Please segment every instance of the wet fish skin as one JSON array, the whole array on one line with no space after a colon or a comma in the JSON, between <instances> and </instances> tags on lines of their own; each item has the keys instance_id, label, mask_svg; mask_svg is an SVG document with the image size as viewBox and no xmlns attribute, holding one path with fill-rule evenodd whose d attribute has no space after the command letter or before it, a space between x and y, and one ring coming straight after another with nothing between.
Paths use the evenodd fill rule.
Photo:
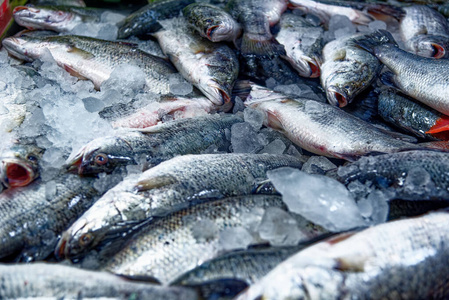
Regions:
<instances>
[{"instance_id":1,"label":"wet fish skin","mask_svg":"<svg viewBox=\"0 0 449 300\"><path fill-rule=\"evenodd\" d=\"M381 79L384 83L398 89L404 93L444 114L449 115L449 80L449 60L438 60L431 58L422 57L402 50L398 48L394 40L389 32L382 30L378 30L370 35L366 40L360 40L355 42L358 46L374 54L391 72L384 72Z\"/></svg>"},{"instance_id":2,"label":"wet fish skin","mask_svg":"<svg viewBox=\"0 0 449 300\"><path fill-rule=\"evenodd\" d=\"M422 5L414 5L412 6L402 8L406 13L404 18L400 21L400 33L405 43L406 50L410 51L418 55L426 57L443 58L449 58L449 25L447 21L442 15L432 8Z\"/></svg>"},{"instance_id":3,"label":"wet fish skin","mask_svg":"<svg viewBox=\"0 0 449 300\"><path fill-rule=\"evenodd\" d=\"M353 40L363 39L364 35L357 34L352 36L347 37L329 42L323 49L323 63L321 66L321 73L320 77L321 83L326 91L326 95L329 103L340 107L344 107L349 103L351 103L358 94L370 86L381 70L382 66L376 58L371 54L351 44Z\"/></svg>"},{"instance_id":4,"label":"wet fish skin","mask_svg":"<svg viewBox=\"0 0 449 300\"><path fill-rule=\"evenodd\" d=\"M238 23L225 11L216 6L204 3L194 3L187 6L183 9L183 15L187 22L203 37L208 39L213 42L227 41L234 42L241 33L242 29L240 24Z\"/></svg>"},{"instance_id":5,"label":"wet fish skin","mask_svg":"<svg viewBox=\"0 0 449 300\"><path fill-rule=\"evenodd\" d=\"M428 214L424 216L381 224L356 233L343 234L309 247L286 260L268 274L261 280L235 299L241 300L246 299L340 299L345 298L368 299L424 299L435 298L442 299L448 297L448 284L447 280L449 273L448 267L440 262L448 260L448 233L446 229L449 224L449 214L445 211ZM415 284L415 282L425 282L425 284Z\"/></svg>"},{"instance_id":6,"label":"wet fish skin","mask_svg":"<svg viewBox=\"0 0 449 300\"><path fill-rule=\"evenodd\" d=\"M33 0L28 2L34 5L56 5L71 6L82 7L86 7L86 5L83 0Z\"/></svg>"},{"instance_id":7,"label":"wet fish skin","mask_svg":"<svg viewBox=\"0 0 449 300\"><path fill-rule=\"evenodd\" d=\"M320 76L320 66L322 61L321 54L323 47L323 36L324 30L320 27L314 26L301 17L290 13L285 13L281 16L280 25L281 29L276 36L276 40L285 47L287 56L285 57L298 72L301 76L314 78Z\"/></svg>"},{"instance_id":8,"label":"wet fish skin","mask_svg":"<svg viewBox=\"0 0 449 300\"><path fill-rule=\"evenodd\" d=\"M104 239L120 235L121 232L126 232L129 228L157 216L163 216L169 213L189 206L205 199L209 199L251 194L257 186L257 182L266 179L266 171L283 166L299 167L303 164L296 158L287 155L225 154L206 154L202 155L187 155L175 157L156 166L146 171L137 177L129 177L109 191L100 199L64 233L56 249L57 256L71 258L83 255L86 251L95 247Z\"/></svg>"},{"instance_id":9,"label":"wet fish skin","mask_svg":"<svg viewBox=\"0 0 449 300\"><path fill-rule=\"evenodd\" d=\"M57 242L58 235L82 214L94 201L99 194L93 187L93 179L87 178L81 179L76 175L64 174L54 181L43 184L38 180L25 187L21 187L6 190L0 194L0 258L18 254L17 260L25 261L40 260L44 259L52 253ZM52 191L50 186L57 190Z\"/></svg>"},{"instance_id":10,"label":"wet fish skin","mask_svg":"<svg viewBox=\"0 0 449 300\"><path fill-rule=\"evenodd\" d=\"M195 292L189 289L180 287L164 287L148 283L135 282L104 272L89 271L74 267L52 263L41 263L0 265L0 280L3 284L0 288L0 298L5 299L29 299L37 297L50 297L53 299L79 299L103 297L110 297L114 299L173 299L197 299Z\"/></svg>"},{"instance_id":11,"label":"wet fish skin","mask_svg":"<svg viewBox=\"0 0 449 300\"><path fill-rule=\"evenodd\" d=\"M268 195L249 195L247 196L235 197L201 203L174 213L143 228L115 255L106 263L104 269L119 275L149 276L155 278L163 284L168 284L186 272L191 270L202 262L216 257L219 253L220 234L228 229L242 227L250 234L257 232L257 230L252 230L245 224L244 216L258 209L278 208L284 210L288 210L280 196ZM216 229L210 236L204 237L195 233L195 228L199 222L206 222ZM312 224L297 216L304 226L299 230L304 231L306 241L316 235Z\"/></svg>"},{"instance_id":12,"label":"wet fish skin","mask_svg":"<svg viewBox=\"0 0 449 300\"><path fill-rule=\"evenodd\" d=\"M101 84L108 79L114 68L123 63L132 63L141 68L146 75L147 85L147 89L155 93L164 94L169 94L169 83L168 76L176 72L172 65L163 59L144 52L138 49L132 44L120 42L114 42L79 36L68 36L46 36L42 37L34 36L30 36L10 37L3 40L3 46L7 49L10 54L26 61L32 61L43 56L48 49L57 63L71 74L81 78L86 78L91 80L96 88L100 89Z\"/></svg>"},{"instance_id":13,"label":"wet fish skin","mask_svg":"<svg viewBox=\"0 0 449 300\"><path fill-rule=\"evenodd\" d=\"M163 51L170 59L182 76L188 81L198 88L205 96L223 111L226 112L232 108L231 98L231 94L234 83L237 78L239 70L238 60L233 50L225 44L221 44L213 43L197 35L190 30L182 19L172 19L163 23L164 29L157 32L154 35L157 39Z\"/></svg>"},{"instance_id":14,"label":"wet fish skin","mask_svg":"<svg viewBox=\"0 0 449 300\"><path fill-rule=\"evenodd\" d=\"M158 125L147 129L118 132L112 136L95 139L87 144L73 157L68 159L68 169L77 168L78 174L83 175L105 172L109 173L118 167L129 164L138 164L140 158L145 157L145 168L152 167L177 155L192 154L197 154L213 145L224 146L226 142L225 131L230 129L232 125L243 121L240 117L232 115L220 115L207 115L194 118L176 120Z\"/></svg>"},{"instance_id":15,"label":"wet fish skin","mask_svg":"<svg viewBox=\"0 0 449 300\"><path fill-rule=\"evenodd\" d=\"M158 21L167 19L179 16L179 12L188 5L194 3L194 0L162 0L148 4L130 15L119 24L118 35L117 33L118 39L124 39L133 35L138 36L144 35L159 30L161 26Z\"/></svg>"},{"instance_id":16,"label":"wet fish skin","mask_svg":"<svg viewBox=\"0 0 449 300\"><path fill-rule=\"evenodd\" d=\"M252 92L244 103L248 107L260 110L265 114L264 124L284 134L295 144L313 153L330 157L345 159L351 161L371 152L381 152L385 153L418 148L416 145L399 140L358 118L353 116L334 106L312 100L297 98L292 98L252 83Z\"/></svg>"}]
</instances>

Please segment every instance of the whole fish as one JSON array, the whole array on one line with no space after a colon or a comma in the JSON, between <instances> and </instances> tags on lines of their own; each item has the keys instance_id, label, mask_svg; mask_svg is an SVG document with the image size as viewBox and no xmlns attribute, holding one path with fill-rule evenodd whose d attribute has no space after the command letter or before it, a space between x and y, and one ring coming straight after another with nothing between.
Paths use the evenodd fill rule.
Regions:
<instances>
[{"instance_id":1,"label":"whole fish","mask_svg":"<svg viewBox=\"0 0 449 300\"><path fill-rule=\"evenodd\" d=\"M349 114L334 106L312 100L300 98L292 98L257 85L253 84L251 93L245 102L246 106L260 110L265 113L264 123L265 125L281 132L297 145L313 153L330 157L345 159L351 161L355 160L361 156L371 152L382 152L386 153L419 148L416 145L397 139L366 122Z\"/></svg>"},{"instance_id":2,"label":"whole fish","mask_svg":"<svg viewBox=\"0 0 449 300\"><path fill-rule=\"evenodd\" d=\"M232 298L244 289L258 281L270 271L283 261L304 247L304 246L279 247L266 247L259 249L257 248L230 252L205 262L198 266L194 269L182 275L170 284L172 285L180 285L195 288L204 299L211 299L217 297L224 299Z\"/></svg>"},{"instance_id":3,"label":"whole fish","mask_svg":"<svg viewBox=\"0 0 449 300\"><path fill-rule=\"evenodd\" d=\"M169 58L184 78L195 86L211 101L217 106L223 106L222 110L226 112L230 110L232 106L231 99L231 94L234 83L237 78L239 70L238 60L233 50L224 44L213 43L195 34L190 30L182 19L171 19L164 23L164 28L154 34L158 41L163 51Z\"/></svg>"},{"instance_id":4,"label":"whole fish","mask_svg":"<svg viewBox=\"0 0 449 300\"><path fill-rule=\"evenodd\" d=\"M299 167L303 164L297 159L289 155L245 154L205 154L203 155L187 155L175 157L156 166L146 171L137 177L129 177L109 191L99 200L65 232L57 247L56 252L60 257L76 257L99 244L105 239L110 240L120 236L134 226L154 217L163 216L206 199L252 194L262 180L266 180L266 171L284 166Z\"/></svg>"},{"instance_id":5,"label":"whole fish","mask_svg":"<svg viewBox=\"0 0 449 300\"><path fill-rule=\"evenodd\" d=\"M106 264L104 269L119 275L148 277L156 279L165 285L171 282L184 273L193 269L198 265L205 261L216 257L220 251L243 248L255 242L248 241L251 235L257 235L257 229L253 229L254 224L245 223L247 216L256 210L272 208L287 210L280 196L251 195L241 197L229 198L198 204L170 215L160 220L156 220L133 236L126 246L110 259ZM233 227L243 229L247 234L247 238L234 242L231 246L227 244L223 246L222 235ZM313 236L313 224L309 223L299 230L304 231L303 240L307 240ZM204 233L207 229L212 232ZM204 228L195 228L199 226L204 226ZM299 226L295 223L290 226Z\"/></svg>"},{"instance_id":6,"label":"whole fish","mask_svg":"<svg viewBox=\"0 0 449 300\"><path fill-rule=\"evenodd\" d=\"M323 48L323 63L321 66L321 77L320 75L321 84L325 89L327 98L329 103L340 107L344 107L349 103L362 91L370 86L381 70L382 66L375 56L353 45L352 41L365 38L365 35L356 34L355 36L349 36L344 38L331 41Z\"/></svg>"},{"instance_id":7,"label":"whole fish","mask_svg":"<svg viewBox=\"0 0 449 300\"><path fill-rule=\"evenodd\" d=\"M240 49L241 54L244 56L252 55L266 57L273 57L281 55L285 55L285 50L283 46L279 44L270 32L270 27L279 22L281 14L287 9L287 0L230 0L227 4L227 9L236 21L243 25L243 34Z\"/></svg>"},{"instance_id":8,"label":"whole fish","mask_svg":"<svg viewBox=\"0 0 449 300\"><path fill-rule=\"evenodd\" d=\"M302 77L319 77L320 73L321 58L321 54L323 47L323 36L324 32L322 28L318 26L314 26L302 17L291 13L286 13L281 16L280 25L280 30L276 36L276 40L285 47L286 53L286 58Z\"/></svg>"},{"instance_id":9,"label":"whole fish","mask_svg":"<svg viewBox=\"0 0 449 300\"><path fill-rule=\"evenodd\" d=\"M226 143L226 130L230 131L231 125L244 121L240 117L233 115L207 115L195 118L176 120L139 131L135 130L130 131L118 132L114 135L95 139L84 146L72 157L68 159L67 164L70 169L76 168L79 174L89 174L105 172L111 172L117 167L130 164L138 164L140 158L145 157L145 168L152 167L175 156L187 154L197 154L211 146L223 147Z\"/></svg>"},{"instance_id":10,"label":"whole fish","mask_svg":"<svg viewBox=\"0 0 449 300\"><path fill-rule=\"evenodd\" d=\"M65 174L50 182L43 183L38 180L25 187L20 187L3 191L0 195L0 258L15 256L17 260L27 261L44 259L52 253L57 242L59 234L65 229L86 210L90 207L98 195L98 191L93 188L93 179L87 178L80 179L77 175Z\"/></svg>"},{"instance_id":11,"label":"whole fish","mask_svg":"<svg viewBox=\"0 0 449 300\"><path fill-rule=\"evenodd\" d=\"M446 229L449 224L449 215L447 211L431 213L421 217L401 220L378 225L356 233L345 233L308 247L283 262L258 282L250 287L236 299L240 300L247 299L351 299L444 299L448 297L448 284L449 268L440 262L449 260L448 232Z\"/></svg>"},{"instance_id":12,"label":"whole fish","mask_svg":"<svg viewBox=\"0 0 449 300\"><path fill-rule=\"evenodd\" d=\"M208 39L213 42L227 41L231 41L235 43L236 40L241 33L242 29L241 25L238 23L225 11L216 6L205 3L194 3L187 6L183 9L183 14L188 24L192 27L203 37Z\"/></svg>"},{"instance_id":13,"label":"whole fish","mask_svg":"<svg viewBox=\"0 0 449 300\"><path fill-rule=\"evenodd\" d=\"M404 93L444 114L449 115L449 61L423 57L404 51L398 48L393 38L389 32L383 30L379 30L366 37L366 39L354 41L356 45L374 54L382 63L388 67L392 72L386 72L382 74L382 81L386 84L398 88Z\"/></svg>"},{"instance_id":14,"label":"whole fish","mask_svg":"<svg viewBox=\"0 0 449 300\"><path fill-rule=\"evenodd\" d=\"M5 299L33 299L47 297L44 299L87 299L109 297L106 299L173 299L197 299L195 292L189 289L180 287L164 287L147 283L133 282L105 272L96 272L59 264L45 263L33 263L29 264L20 264L0 265L0 280L2 284L0 288L0 298Z\"/></svg>"},{"instance_id":15,"label":"whole fish","mask_svg":"<svg viewBox=\"0 0 449 300\"><path fill-rule=\"evenodd\" d=\"M176 72L170 63L159 57L151 55L136 48L133 44L129 44L120 42L114 42L79 36L52 36L42 37L22 36L20 37L11 37L4 39L2 43L11 55L23 60L30 61L40 58L49 50L58 65L66 70L72 75L91 80L96 88L99 89L102 83L109 78L114 68L123 63L133 63L143 70L146 76L147 86L148 90L155 93L164 94L169 94L169 81L168 76Z\"/></svg>"},{"instance_id":16,"label":"whole fish","mask_svg":"<svg viewBox=\"0 0 449 300\"><path fill-rule=\"evenodd\" d=\"M449 23L440 13L430 7L414 5L415 6L405 7L403 9L406 13L404 17L400 22L400 34L405 44L406 50L410 51L420 56L438 58L449 58Z\"/></svg>"},{"instance_id":17,"label":"whole fish","mask_svg":"<svg viewBox=\"0 0 449 300\"><path fill-rule=\"evenodd\" d=\"M0 152L0 159L1 163L0 172L0 182L7 188L26 186L40 176L39 166L39 162L45 150L33 144L17 143L7 148L7 150Z\"/></svg>"},{"instance_id":18,"label":"whole fish","mask_svg":"<svg viewBox=\"0 0 449 300\"><path fill-rule=\"evenodd\" d=\"M401 95L390 89L385 89L380 94L378 100L378 111L380 116L385 120L405 130L410 132L419 137L434 140L449 140L448 130L449 132L449 117L438 112L408 97Z\"/></svg>"},{"instance_id":19,"label":"whole fish","mask_svg":"<svg viewBox=\"0 0 449 300\"><path fill-rule=\"evenodd\" d=\"M363 183L370 182L378 188L389 189L393 191L395 198L409 200L413 200L440 199L449 200L449 192L447 188L449 185L449 153L427 150L419 150L417 151L410 151L366 157L347 165L339 167L337 174L337 179L347 185L354 181L358 181Z\"/></svg>"},{"instance_id":20,"label":"whole fish","mask_svg":"<svg viewBox=\"0 0 449 300\"><path fill-rule=\"evenodd\" d=\"M194 0L159 0L151 3L131 14L118 24L119 25L118 34L117 33L119 39L124 39L133 35L136 36L140 36L155 32L161 28L159 21L179 16L181 10L188 5L195 2Z\"/></svg>"},{"instance_id":21,"label":"whole fish","mask_svg":"<svg viewBox=\"0 0 449 300\"><path fill-rule=\"evenodd\" d=\"M99 23L101 20L101 14L106 10L99 9L65 6L29 6L17 6L13 12L13 16L16 23L29 29L38 29L51 30L57 32L69 32L79 25L85 23Z\"/></svg>"}]
</instances>

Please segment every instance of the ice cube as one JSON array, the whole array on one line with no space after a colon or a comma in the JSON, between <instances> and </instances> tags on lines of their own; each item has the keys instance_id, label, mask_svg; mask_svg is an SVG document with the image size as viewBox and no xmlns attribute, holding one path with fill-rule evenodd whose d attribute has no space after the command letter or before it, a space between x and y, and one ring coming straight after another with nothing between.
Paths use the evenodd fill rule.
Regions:
<instances>
[{"instance_id":1,"label":"ice cube","mask_svg":"<svg viewBox=\"0 0 449 300\"><path fill-rule=\"evenodd\" d=\"M105 106L102 100L92 97L86 97L88 98L83 98L82 100L84 104L85 109L89 112L97 112L103 109Z\"/></svg>"},{"instance_id":2,"label":"ice cube","mask_svg":"<svg viewBox=\"0 0 449 300\"><path fill-rule=\"evenodd\" d=\"M176 95L184 96L192 92L193 90L193 85L188 82L179 74L171 74L169 77L169 82L170 92Z\"/></svg>"},{"instance_id":3,"label":"ice cube","mask_svg":"<svg viewBox=\"0 0 449 300\"><path fill-rule=\"evenodd\" d=\"M334 164L325 157L323 156L313 156L309 158L307 162L303 165L302 170L303 171L310 174L325 174L326 171L336 168L336 165Z\"/></svg>"},{"instance_id":4,"label":"ice cube","mask_svg":"<svg viewBox=\"0 0 449 300\"><path fill-rule=\"evenodd\" d=\"M234 100L235 102L232 113L235 114L240 111L243 111L245 109L245 105L243 103L242 99L240 97L236 96Z\"/></svg>"},{"instance_id":5,"label":"ice cube","mask_svg":"<svg viewBox=\"0 0 449 300\"><path fill-rule=\"evenodd\" d=\"M217 236L218 230L218 229L215 223L211 220L207 218L205 218L197 221L192 229L192 234L195 239L199 242L203 242L207 240L213 239Z\"/></svg>"},{"instance_id":6,"label":"ice cube","mask_svg":"<svg viewBox=\"0 0 449 300\"><path fill-rule=\"evenodd\" d=\"M233 152L238 153L256 153L263 148L264 144L261 140L252 126L246 122L241 123L237 123L232 125L231 130L231 143Z\"/></svg>"},{"instance_id":7,"label":"ice cube","mask_svg":"<svg viewBox=\"0 0 449 300\"><path fill-rule=\"evenodd\" d=\"M219 249L222 251L226 251L238 249L246 249L248 245L250 245L252 241L252 236L245 228L241 227L236 227L232 228L225 229L219 233Z\"/></svg>"},{"instance_id":8,"label":"ice cube","mask_svg":"<svg viewBox=\"0 0 449 300\"><path fill-rule=\"evenodd\" d=\"M370 22L368 25L369 29L372 31L382 30L386 30L387 28L387 26L385 22L378 20L377 20Z\"/></svg>"},{"instance_id":9,"label":"ice cube","mask_svg":"<svg viewBox=\"0 0 449 300\"><path fill-rule=\"evenodd\" d=\"M250 124L256 131L260 129L262 127L265 115L262 111L248 107L243 111L244 115L244 121Z\"/></svg>"},{"instance_id":10,"label":"ice cube","mask_svg":"<svg viewBox=\"0 0 449 300\"><path fill-rule=\"evenodd\" d=\"M277 139L273 141L265 146L259 153L276 154L281 154L285 151L286 147L286 145L279 139Z\"/></svg>"}]
</instances>

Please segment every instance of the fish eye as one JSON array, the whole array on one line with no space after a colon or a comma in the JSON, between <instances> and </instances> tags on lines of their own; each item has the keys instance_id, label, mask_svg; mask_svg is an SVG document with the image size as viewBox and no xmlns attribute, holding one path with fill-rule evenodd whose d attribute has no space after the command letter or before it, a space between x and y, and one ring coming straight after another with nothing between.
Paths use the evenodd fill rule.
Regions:
<instances>
[{"instance_id":1,"label":"fish eye","mask_svg":"<svg viewBox=\"0 0 449 300\"><path fill-rule=\"evenodd\" d=\"M27 160L35 162L33 161L37 161L37 157L36 157L33 155L28 155L27 158Z\"/></svg>"},{"instance_id":2,"label":"fish eye","mask_svg":"<svg viewBox=\"0 0 449 300\"><path fill-rule=\"evenodd\" d=\"M101 153L101 154L96 155L94 159L95 163L99 165L103 165L107 163L108 162L108 158L105 154Z\"/></svg>"},{"instance_id":3,"label":"fish eye","mask_svg":"<svg viewBox=\"0 0 449 300\"><path fill-rule=\"evenodd\" d=\"M81 246L84 246L88 245L92 242L93 238L92 234L90 233L86 233L82 235L81 235L79 239L79 242Z\"/></svg>"}]
</instances>

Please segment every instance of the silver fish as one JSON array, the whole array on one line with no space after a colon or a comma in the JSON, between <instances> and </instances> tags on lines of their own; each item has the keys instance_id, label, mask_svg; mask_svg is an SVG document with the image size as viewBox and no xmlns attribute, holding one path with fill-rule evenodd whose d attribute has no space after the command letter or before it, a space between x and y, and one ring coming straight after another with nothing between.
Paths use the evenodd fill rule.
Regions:
<instances>
[{"instance_id":1,"label":"silver fish","mask_svg":"<svg viewBox=\"0 0 449 300\"><path fill-rule=\"evenodd\" d=\"M74 257L82 255L85 251L94 247L104 239L127 231L131 227L157 216L162 216L168 213L179 210L204 199L217 198L251 194L261 180L266 180L266 171L283 166L299 167L303 164L296 158L286 155L212 154L190 155L179 156L164 162L146 171L137 177L130 177L110 190L67 230L60 241L56 251L60 257Z\"/></svg>"},{"instance_id":2,"label":"silver fish","mask_svg":"<svg viewBox=\"0 0 449 300\"><path fill-rule=\"evenodd\" d=\"M449 212L434 212L425 216L386 223L355 233L346 233L316 244L287 259L258 282L235 299L251 299L360 299L444 299L448 297L448 284L449 268L440 262L449 260L448 232L446 229L449 224Z\"/></svg>"}]
</instances>

